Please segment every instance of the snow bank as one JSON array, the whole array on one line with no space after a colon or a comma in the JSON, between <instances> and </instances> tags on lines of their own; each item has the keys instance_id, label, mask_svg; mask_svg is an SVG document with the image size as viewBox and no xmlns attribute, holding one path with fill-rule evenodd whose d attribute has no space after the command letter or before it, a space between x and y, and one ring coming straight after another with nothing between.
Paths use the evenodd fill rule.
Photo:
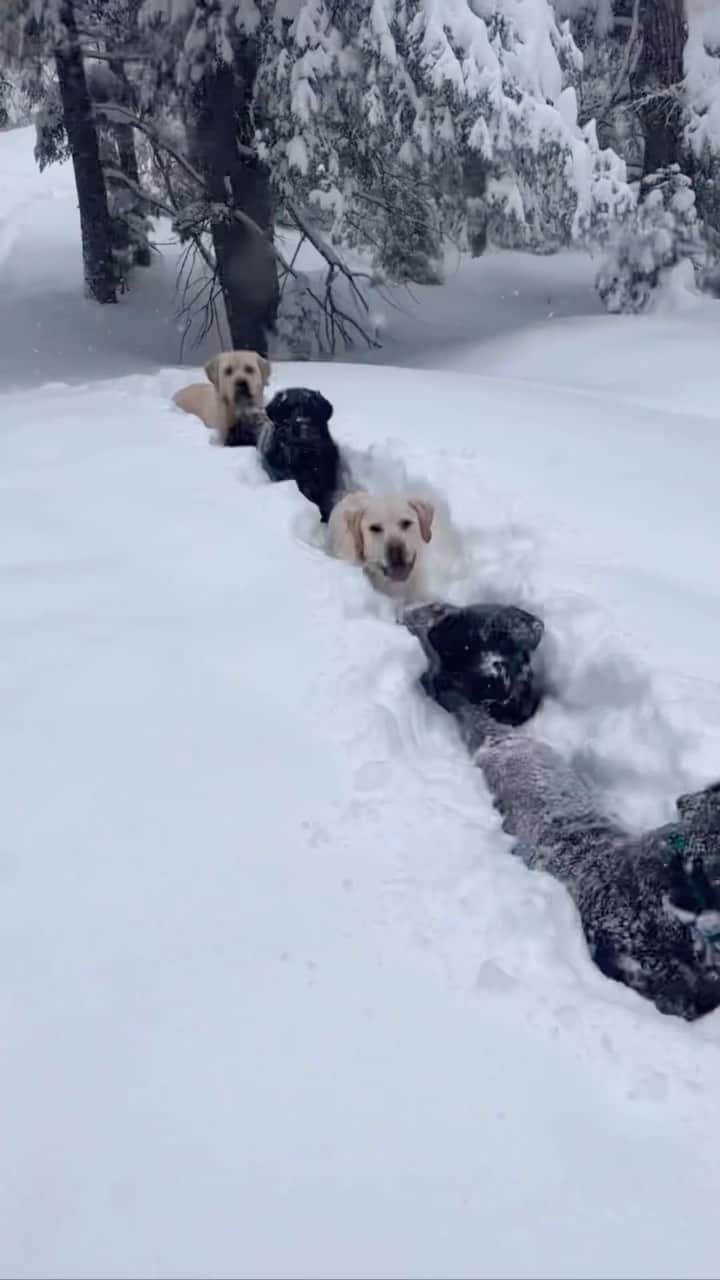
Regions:
<instances>
[{"instance_id":1,"label":"snow bank","mask_svg":"<svg viewBox=\"0 0 720 1280\"><path fill-rule=\"evenodd\" d=\"M330 561L315 545L312 512L290 485L267 486L253 456L209 448L203 429L168 406L179 374L75 390L59 386L4 398L2 546L5 732L0 767L6 779L2 1015L10 1032L1 1070L5 1275L211 1271L215 1275L648 1274L712 1275L718 1051L712 1020L694 1032L678 1027L592 969L564 893L511 858L480 784L444 718L414 691L421 656L353 568ZM553 431L568 431L556 396L523 427L523 392L468 378L315 366L312 379L334 399L339 436L359 452L369 444L445 490L458 526L475 531L478 581L538 589L533 534L506 522L514 504L533 522L550 506L562 540L570 502L585 508L586 535L572 543L579 560L600 542L587 497L601 479L578 467L585 491L565 500L561 482L552 493ZM643 741L641 706L648 690L627 668L599 679L590 649L584 673L594 711L624 678L630 740ZM543 428L544 474L528 441ZM278 382L307 380L307 368L286 368Z\"/></svg>"}]
</instances>

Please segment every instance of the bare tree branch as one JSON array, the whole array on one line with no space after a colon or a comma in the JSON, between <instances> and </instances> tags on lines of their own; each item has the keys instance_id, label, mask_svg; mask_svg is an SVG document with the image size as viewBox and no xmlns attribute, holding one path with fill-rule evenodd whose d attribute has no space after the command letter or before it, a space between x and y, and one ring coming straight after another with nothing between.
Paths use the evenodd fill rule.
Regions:
<instances>
[{"instance_id":1,"label":"bare tree branch","mask_svg":"<svg viewBox=\"0 0 720 1280\"><path fill-rule=\"evenodd\" d=\"M205 184L201 175L188 160L161 135L144 120L120 103L113 101L95 104L95 114L103 115L109 123L122 123L130 125L146 136L156 145L161 147L178 164L197 186L204 190Z\"/></svg>"},{"instance_id":2,"label":"bare tree branch","mask_svg":"<svg viewBox=\"0 0 720 1280\"><path fill-rule=\"evenodd\" d=\"M293 278L318 308L323 317L325 339L331 352L335 352L338 335L348 347L355 335L374 348L379 345L360 321L338 302L334 288L340 278L346 282L356 307L367 314L370 308L358 281L372 281L372 276L367 272L351 270L336 249L314 226L308 217L292 202L287 202L288 212L302 237L291 258L287 260L277 245L266 237L262 229L249 215L231 206L228 210L229 216L263 240L275 257L284 276L284 288L288 278ZM148 138L166 191L166 200L143 192L139 186L118 170L109 170L109 176L123 184L151 208L166 215L175 223L184 205L175 193L165 157L172 159L203 194L206 190L204 179L191 163L150 124L120 102L97 104L96 111L110 122L119 121L136 129ZM181 350L184 346L200 305L203 316L198 343L219 320L216 303L221 296L214 259L202 242L202 228L189 232L189 249L181 260L178 286L181 298L180 315L185 321ZM301 244L307 240L328 265L321 293L295 267ZM210 274L191 292L195 260L200 256ZM256 155L250 148L239 148L248 157Z\"/></svg>"},{"instance_id":3,"label":"bare tree branch","mask_svg":"<svg viewBox=\"0 0 720 1280\"><path fill-rule=\"evenodd\" d=\"M357 300L365 311L369 311L369 307L366 299L355 281L359 279L373 280L368 272L354 272L347 266L334 248L312 225L293 202L287 201L287 208L299 229L332 269L340 274L345 278Z\"/></svg>"},{"instance_id":4,"label":"bare tree branch","mask_svg":"<svg viewBox=\"0 0 720 1280\"><path fill-rule=\"evenodd\" d=\"M86 47L82 47L81 52L85 58L100 61L112 63L129 62L151 62L154 57L150 54L137 52L122 52L114 51L110 53Z\"/></svg>"}]
</instances>

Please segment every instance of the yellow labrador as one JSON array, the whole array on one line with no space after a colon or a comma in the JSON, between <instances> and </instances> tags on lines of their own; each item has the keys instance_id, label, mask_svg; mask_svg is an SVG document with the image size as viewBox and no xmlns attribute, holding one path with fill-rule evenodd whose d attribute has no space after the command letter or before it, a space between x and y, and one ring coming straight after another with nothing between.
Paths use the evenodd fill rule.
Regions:
<instances>
[{"instance_id":1,"label":"yellow labrador","mask_svg":"<svg viewBox=\"0 0 720 1280\"><path fill-rule=\"evenodd\" d=\"M328 547L334 556L362 566L373 585L385 594L408 603L421 600L424 587L422 569L424 546L431 541L434 512L433 504L425 500L395 496L372 496L362 491L345 496L332 511L328 525Z\"/></svg>"},{"instance_id":2,"label":"yellow labrador","mask_svg":"<svg viewBox=\"0 0 720 1280\"><path fill-rule=\"evenodd\" d=\"M193 384L179 390L172 399L180 408L199 417L207 427L216 430L221 444L255 444L260 426L265 419L263 403L264 390L270 376L271 367L269 361L252 351L232 351L221 353L204 366L209 384Z\"/></svg>"}]
</instances>

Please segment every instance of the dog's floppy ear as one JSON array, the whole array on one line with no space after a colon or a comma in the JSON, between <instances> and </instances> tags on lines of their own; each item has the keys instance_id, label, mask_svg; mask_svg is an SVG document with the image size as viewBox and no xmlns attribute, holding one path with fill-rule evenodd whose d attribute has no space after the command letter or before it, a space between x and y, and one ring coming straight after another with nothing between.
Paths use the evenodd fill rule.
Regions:
<instances>
[{"instance_id":1,"label":"dog's floppy ear","mask_svg":"<svg viewBox=\"0 0 720 1280\"><path fill-rule=\"evenodd\" d=\"M206 363L205 368L205 372L208 379L217 390L218 386L218 381L220 357L216 356Z\"/></svg>"},{"instance_id":2,"label":"dog's floppy ear","mask_svg":"<svg viewBox=\"0 0 720 1280\"><path fill-rule=\"evenodd\" d=\"M432 536L432 526L435 512L433 504L426 500L414 499L409 504L416 513L418 518L421 535L425 543L430 543Z\"/></svg>"},{"instance_id":3,"label":"dog's floppy ear","mask_svg":"<svg viewBox=\"0 0 720 1280\"><path fill-rule=\"evenodd\" d=\"M365 507L358 507L345 513L345 520L348 532L353 540L355 552L358 560L362 562L365 558L363 537L361 524L365 511Z\"/></svg>"},{"instance_id":4,"label":"dog's floppy ear","mask_svg":"<svg viewBox=\"0 0 720 1280\"><path fill-rule=\"evenodd\" d=\"M287 421L288 415L288 402L286 393L283 391L276 393L266 406L265 411L275 425L283 424Z\"/></svg>"},{"instance_id":5,"label":"dog's floppy ear","mask_svg":"<svg viewBox=\"0 0 720 1280\"><path fill-rule=\"evenodd\" d=\"M327 423L331 418L334 411L333 406L322 394L318 392L318 407L323 420Z\"/></svg>"},{"instance_id":6,"label":"dog's floppy ear","mask_svg":"<svg viewBox=\"0 0 720 1280\"><path fill-rule=\"evenodd\" d=\"M271 375L271 364L269 360L262 356L258 355L258 363L264 386L266 386L270 379Z\"/></svg>"}]
</instances>

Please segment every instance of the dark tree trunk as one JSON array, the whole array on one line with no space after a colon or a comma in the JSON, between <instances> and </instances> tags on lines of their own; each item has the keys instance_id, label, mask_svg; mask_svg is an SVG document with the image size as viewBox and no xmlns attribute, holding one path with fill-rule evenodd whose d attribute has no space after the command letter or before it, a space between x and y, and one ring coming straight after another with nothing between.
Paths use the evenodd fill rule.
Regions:
<instances>
[{"instance_id":1,"label":"dark tree trunk","mask_svg":"<svg viewBox=\"0 0 720 1280\"><path fill-rule=\"evenodd\" d=\"M65 125L72 156L79 205L85 285L89 296L101 303L116 302L116 281L112 250L112 232L104 177L101 164L98 140L78 37L72 0L62 0L59 13L62 41L54 52Z\"/></svg>"},{"instance_id":2,"label":"dark tree trunk","mask_svg":"<svg viewBox=\"0 0 720 1280\"><path fill-rule=\"evenodd\" d=\"M133 129L131 125L115 122L112 126L116 145L120 170L136 188L140 189L140 177ZM151 250L148 244L136 244L134 250L134 260L137 265L147 267L151 265ZM131 206L138 218L143 218L146 211L140 196L134 195ZM116 76L119 82L126 85L123 64L110 62L110 69Z\"/></svg>"},{"instance_id":3,"label":"dark tree trunk","mask_svg":"<svg viewBox=\"0 0 720 1280\"><path fill-rule=\"evenodd\" d=\"M642 101L638 111L645 139L643 177L674 163L683 166L685 156L683 111L677 88L684 76L683 60L687 31L684 0L642 0L641 11L642 50L633 79L633 94Z\"/></svg>"},{"instance_id":4,"label":"dark tree trunk","mask_svg":"<svg viewBox=\"0 0 720 1280\"><path fill-rule=\"evenodd\" d=\"M10 88L9 84L4 79L0 72L0 129L5 128L9 120L9 115L7 105L7 98Z\"/></svg>"},{"instance_id":5,"label":"dark tree trunk","mask_svg":"<svg viewBox=\"0 0 720 1280\"><path fill-rule=\"evenodd\" d=\"M208 199L223 211L211 224L214 249L233 347L254 350L267 356L269 337L275 326L279 295L276 262L273 251L274 209L268 169L258 161L245 159L238 150L238 143L252 144L250 105L255 75L255 51L250 42L244 42L234 65L214 63L207 70L193 96L195 117L192 128L196 163L205 178ZM234 214L246 215L254 225L248 225Z\"/></svg>"},{"instance_id":6,"label":"dark tree trunk","mask_svg":"<svg viewBox=\"0 0 720 1280\"><path fill-rule=\"evenodd\" d=\"M464 163L464 182L468 230L468 240L471 256L475 258L481 256L487 248L487 213L485 199L487 184L487 163L477 152L471 152Z\"/></svg>"}]
</instances>

